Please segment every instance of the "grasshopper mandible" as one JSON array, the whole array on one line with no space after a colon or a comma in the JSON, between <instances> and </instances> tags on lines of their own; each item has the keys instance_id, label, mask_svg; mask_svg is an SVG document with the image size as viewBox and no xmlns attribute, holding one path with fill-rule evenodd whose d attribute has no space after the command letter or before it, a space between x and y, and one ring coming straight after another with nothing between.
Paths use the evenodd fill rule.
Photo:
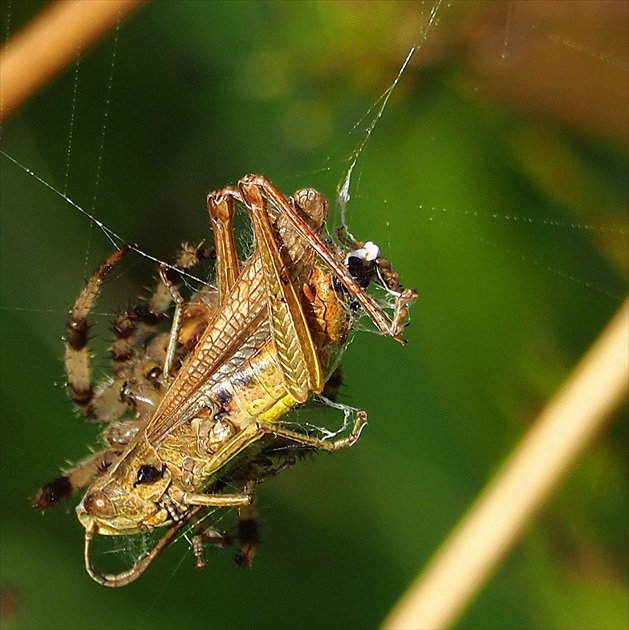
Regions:
<instances>
[{"instance_id":1,"label":"grasshopper mandible","mask_svg":"<svg viewBox=\"0 0 629 630\"><path fill-rule=\"evenodd\" d=\"M215 241L216 287L208 285L187 303L179 294L176 269L187 269L209 253L201 247L184 247L173 268L160 266L160 284L147 306L132 308L116 320L113 352L115 379L94 391L90 383L87 316L97 298L104 276L128 248L120 248L100 267L78 298L68 325L66 364L69 392L76 405L95 420L110 422L104 436L105 449L94 453L38 491L34 504L46 508L78 488L89 486L76 512L85 530L85 566L91 577L101 585L116 587L135 581L167 544L205 507L235 507L249 516L255 484L265 475L241 472L237 493L224 493L216 481L220 471L230 467L252 445L263 439L332 452L355 444L366 422L366 413L358 411L349 435L329 441L283 427L282 417L322 392L352 327L352 311L362 308L384 335L400 342L408 307L416 298L416 291L400 288L399 278L372 243L358 243L339 232L343 247L326 242L322 236L329 208L325 197L313 189L302 189L288 199L264 176L248 175L233 186L208 194L207 205ZM160 527L168 528L151 552L127 571L111 575L101 573L92 563L91 544L96 533L107 536L131 534ZM239 261L232 227L236 204L243 206L250 215L256 246L245 262ZM382 285L395 299L392 319L364 289L371 281ZM175 308L169 333L156 333L154 326L174 301ZM135 414L130 420L117 420L130 410Z\"/></svg>"}]
</instances>

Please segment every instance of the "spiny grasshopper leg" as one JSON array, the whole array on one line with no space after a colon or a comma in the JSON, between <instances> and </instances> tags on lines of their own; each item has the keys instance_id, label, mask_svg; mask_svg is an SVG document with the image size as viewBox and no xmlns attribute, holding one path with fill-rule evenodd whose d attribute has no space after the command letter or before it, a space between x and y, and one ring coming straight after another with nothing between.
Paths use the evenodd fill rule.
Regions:
<instances>
[{"instance_id":1,"label":"spiny grasshopper leg","mask_svg":"<svg viewBox=\"0 0 629 630\"><path fill-rule=\"evenodd\" d=\"M266 435L272 435L289 440L297 444L314 448L318 450L334 451L349 447L355 444L367 422L367 413L360 409L356 414L353 428L348 436L331 441L312 437L280 426L276 423L258 421L251 424L231 439L213 456L212 461L214 470L219 470L247 447ZM219 498L226 495L215 495Z\"/></svg>"}]
</instances>

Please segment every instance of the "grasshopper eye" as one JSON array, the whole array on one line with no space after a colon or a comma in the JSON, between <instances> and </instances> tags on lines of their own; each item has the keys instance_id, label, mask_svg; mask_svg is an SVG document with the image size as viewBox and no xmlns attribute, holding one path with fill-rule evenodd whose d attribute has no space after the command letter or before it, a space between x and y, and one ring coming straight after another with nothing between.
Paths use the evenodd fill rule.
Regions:
<instances>
[{"instance_id":1,"label":"grasshopper eye","mask_svg":"<svg viewBox=\"0 0 629 630\"><path fill-rule=\"evenodd\" d=\"M162 477L165 469L164 465L161 470L151 465L141 465L138 470L136 480L134 484L134 487L139 484L145 484L152 483L156 481Z\"/></svg>"}]
</instances>

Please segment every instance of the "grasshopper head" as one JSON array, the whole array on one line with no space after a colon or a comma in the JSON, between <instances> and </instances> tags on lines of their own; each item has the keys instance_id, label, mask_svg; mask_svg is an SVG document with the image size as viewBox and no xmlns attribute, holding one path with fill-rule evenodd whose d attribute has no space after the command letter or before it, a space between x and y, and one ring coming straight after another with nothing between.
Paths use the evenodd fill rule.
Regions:
<instances>
[{"instance_id":1,"label":"grasshopper head","mask_svg":"<svg viewBox=\"0 0 629 630\"><path fill-rule=\"evenodd\" d=\"M123 535L154 528L168 523L171 517L162 500L167 489L171 482L171 475L167 468L161 463L154 452L148 453L136 448L116 463L104 474L92 483L76 510L79 520L86 529L104 535Z\"/></svg>"}]
</instances>

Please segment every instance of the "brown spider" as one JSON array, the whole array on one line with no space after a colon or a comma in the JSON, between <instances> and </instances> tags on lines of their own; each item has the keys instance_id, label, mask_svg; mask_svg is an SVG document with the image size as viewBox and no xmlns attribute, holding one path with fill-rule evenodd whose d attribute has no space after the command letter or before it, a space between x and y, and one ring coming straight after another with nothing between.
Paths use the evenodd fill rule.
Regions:
<instances>
[{"instance_id":1,"label":"brown spider","mask_svg":"<svg viewBox=\"0 0 629 630\"><path fill-rule=\"evenodd\" d=\"M327 200L313 189L299 190L289 200L264 177L249 175L237 185L208 194L207 205L215 240L216 286L207 283L186 302L179 292L181 273L213 254L201 246L184 246L171 265L160 265L160 281L148 303L129 309L114 322L113 378L94 388L91 383L87 320L107 271L129 250L125 246L110 256L89 281L74 305L69 321L65 364L70 398L92 420L109 423L104 435L104 447L40 489L33 503L44 509L79 488L90 485L76 511L85 529L85 564L91 577L105 586L120 586L135 580L184 526L195 521L201 510L213 507L237 507L239 511L240 566L251 564L258 540L253 499L255 485L293 464L299 448L334 451L355 444L366 421L366 413L357 411L350 435L332 440L314 437L281 425L284 415L321 393L332 374L355 318L352 314L361 307L385 335L400 341L408 306L417 298L414 291L401 289L398 276L371 243L358 243L342 233L341 240L347 249L324 241L321 236L327 216ZM166 532L148 555L123 573L106 576L93 567L90 544L95 534L122 535L166 527ZM232 225L237 202L250 214L256 246L245 262L238 259ZM382 285L395 299L393 320L365 290L370 281ZM202 541L211 537L199 529L193 544L198 566L203 566ZM156 327L175 303L170 332L160 332ZM236 491L230 494L222 491L228 486Z\"/></svg>"}]
</instances>

